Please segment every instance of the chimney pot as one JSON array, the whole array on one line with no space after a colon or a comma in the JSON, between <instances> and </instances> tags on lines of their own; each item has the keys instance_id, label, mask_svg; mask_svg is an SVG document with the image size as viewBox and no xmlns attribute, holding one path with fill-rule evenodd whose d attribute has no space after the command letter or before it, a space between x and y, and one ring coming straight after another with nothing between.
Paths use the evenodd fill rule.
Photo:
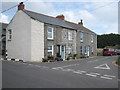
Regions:
<instances>
[{"instance_id":1,"label":"chimney pot","mask_svg":"<svg viewBox=\"0 0 120 90\"><path fill-rule=\"evenodd\" d=\"M83 25L83 20L81 18L81 22L80 22L77 24Z\"/></svg>"},{"instance_id":2,"label":"chimney pot","mask_svg":"<svg viewBox=\"0 0 120 90\"><path fill-rule=\"evenodd\" d=\"M56 16L56 18L63 20L65 19L64 15L60 15Z\"/></svg>"},{"instance_id":3,"label":"chimney pot","mask_svg":"<svg viewBox=\"0 0 120 90\"><path fill-rule=\"evenodd\" d=\"M18 10L24 10L24 6L23 2L20 2L18 6Z\"/></svg>"}]
</instances>

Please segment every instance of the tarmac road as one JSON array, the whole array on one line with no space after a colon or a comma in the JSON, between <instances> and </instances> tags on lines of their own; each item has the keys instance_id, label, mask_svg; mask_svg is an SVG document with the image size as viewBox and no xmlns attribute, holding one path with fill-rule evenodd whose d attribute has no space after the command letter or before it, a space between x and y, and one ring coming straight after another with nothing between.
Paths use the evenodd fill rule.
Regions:
<instances>
[{"instance_id":1,"label":"tarmac road","mask_svg":"<svg viewBox=\"0 0 120 90\"><path fill-rule=\"evenodd\" d=\"M118 88L118 82L120 82L120 75L118 75L118 68L120 71L120 68L119 68L112 63L114 61L117 59L117 56L96 56L98 57L94 57L85 59L69 61L57 62L44 63L34 62L27 62L27 63L8 61L2 61L2 87L5 88Z\"/></svg>"}]
</instances>

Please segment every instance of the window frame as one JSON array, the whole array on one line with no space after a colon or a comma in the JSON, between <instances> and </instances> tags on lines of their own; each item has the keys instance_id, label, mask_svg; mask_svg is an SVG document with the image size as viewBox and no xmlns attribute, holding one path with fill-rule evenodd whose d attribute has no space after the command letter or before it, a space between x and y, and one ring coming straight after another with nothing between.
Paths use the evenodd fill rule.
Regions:
<instances>
[{"instance_id":1,"label":"window frame","mask_svg":"<svg viewBox=\"0 0 120 90\"><path fill-rule=\"evenodd\" d=\"M71 46L68 46L68 54L71 54L72 50Z\"/></svg>"},{"instance_id":2,"label":"window frame","mask_svg":"<svg viewBox=\"0 0 120 90\"><path fill-rule=\"evenodd\" d=\"M54 32L53 27L48 26L47 31L47 39L49 39L53 40L54 38ZM52 34L52 38L48 37L48 34ZM51 28L52 32L48 32L48 29Z\"/></svg>"},{"instance_id":3,"label":"window frame","mask_svg":"<svg viewBox=\"0 0 120 90\"><path fill-rule=\"evenodd\" d=\"M83 55L84 55L84 47L82 46L80 46L80 54Z\"/></svg>"},{"instance_id":4,"label":"window frame","mask_svg":"<svg viewBox=\"0 0 120 90\"><path fill-rule=\"evenodd\" d=\"M12 39L12 29L8 29L8 41L11 41Z\"/></svg>"},{"instance_id":5,"label":"window frame","mask_svg":"<svg viewBox=\"0 0 120 90\"><path fill-rule=\"evenodd\" d=\"M68 37L68 40L73 40L73 38L72 31L68 31L67 33Z\"/></svg>"},{"instance_id":6,"label":"window frame","mask_svg":"<svg viewBox=\"0 0 120 90\"><path fill-rule=\"evenodd\" d=\"M94 41L93 35L91 35L91 43L95 42Z\"/></svg>"},{"instance_id":7,"label":"window frame","mask_svg":"<svg viewBox=\"0 0 120 90\"><path fill-rule=\"evenodd\" d=\"M52 45L48 45L48 47L51 46L52 48L50 51L48 48L48 53L51 52L52 52L52 56L54 53L53 54L54 48L54 46Z\"/></svg>"},{"instance_id":8,"label":"window frame","mask_svg":"<svg viewBox=\"0 0 120 90\"><path fill-rule=\"evenodd\" d=\"M85 41L83 39L84 35L83 32L80 32L79 36L80 34L80 42L81 42Z\"/></svg>"}]
</instances>

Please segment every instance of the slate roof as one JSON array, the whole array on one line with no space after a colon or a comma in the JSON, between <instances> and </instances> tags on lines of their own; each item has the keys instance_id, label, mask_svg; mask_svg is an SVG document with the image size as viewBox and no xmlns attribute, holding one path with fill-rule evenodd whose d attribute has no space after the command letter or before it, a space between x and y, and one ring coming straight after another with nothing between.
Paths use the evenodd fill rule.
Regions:
<instances>
[{"instance_id":1,"label":"slate roof","mask_svg":"<svg viewBox=\"0 0 120 90\"><path fill-rule=\"evenodd\" d=\"M27 10L24 9L23 12L24 12L29 16L32 18L44 23L55 25L67 28L75 30L79 30L88 31L94 33L94 32L88 29L81 25L79 25L75 23L70 22L65 20L61 20L57 18L49 16L35 12Z\"/></svg>"},{"instance_id":2,"label":"slate roof","mask_svg":"<svg viewBox=\"0 0 120 90\"><path fill-rule=\"evenodd\" d=\"M0 30L2 26L2 29L5 29L6 28L8 24L6 23L4 23L0 22Z\"/></svg>"}]
</instances>

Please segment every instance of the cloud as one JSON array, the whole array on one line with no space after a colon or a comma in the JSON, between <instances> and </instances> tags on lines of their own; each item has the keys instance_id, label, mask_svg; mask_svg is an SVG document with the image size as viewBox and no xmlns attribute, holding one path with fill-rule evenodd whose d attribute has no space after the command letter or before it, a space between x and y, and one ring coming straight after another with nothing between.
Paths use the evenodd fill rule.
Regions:
<instances>
[{"instance_id":1,"label":"cloud","mask_svg":"<svg viewBox=\"0 0 120 90\"><path fill-rule=\"evenodd\" d=\"M53 10L53 5L51 3L39 2L29 2L25 4L25 7L26 9L38 12L42 13L40 12L44 13L47 13ZM41 1L42 0L40 0L40 1Z\"/></svg>"},{"instance_id":2,"label":"cloud","mask_svg":"<svg viewBox=\"0 0 120 90\"><path fill-rule=\"evenodd\" d=\"M0 14L0 22L9 23L8 16L4 15L5 14Z\"/></svg>"},{"instance_id":3,"label":"cloud","mask_svg":"<svg viewBox=\"0 0 120 90\"><path fill-rule=\"evenodd\" d=\"M41 0L38 2L31 2L31 0L29 0L26 4L25 2L25 7L26 9L41 13L56 17L55 16L62 14L64 15L66 20L71 21L77 23L81 20L79 19L83 19L84 26L85 26L90 29L94 31L99 34L106 33L111 33L109 32L116 33L117 33L118 29L118 24L117 26L118 21L117 21L118 19L117 2L113 3L113 1L114 0L111 0L112 2L101 2L101 0L99 0L100 2L70 2L60 2L62 3L56 2L45 2L42 0ZM5 3L5 5L3 5L3 9L5 9L10 6L17 4L16 2L12 3L13 2L9 3ZM10 18L10 15L9 15L11 11L7 14L6 13L0 16L3 17L4 15L4 21L8 22L8 15ZM107 0L105 1L110 1L108 0ZM1 18L0 20L1 22ZM93 10L95 11L92 11Z\"/></svg>"}]
</instances>

